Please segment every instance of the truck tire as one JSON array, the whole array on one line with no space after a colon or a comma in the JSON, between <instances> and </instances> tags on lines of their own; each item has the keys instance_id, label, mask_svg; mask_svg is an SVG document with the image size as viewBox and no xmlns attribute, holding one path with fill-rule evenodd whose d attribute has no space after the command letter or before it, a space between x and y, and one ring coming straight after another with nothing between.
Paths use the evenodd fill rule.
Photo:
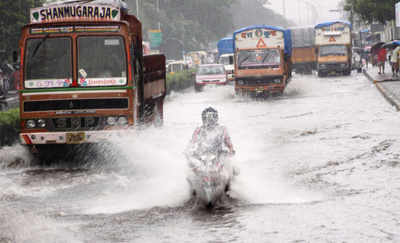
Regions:
<instances>
[{"instance_id":1,"label":"truck tire","mask_svg":"<svg viewBox=\"0 0 400 243\"><path fill-rule=\"evenodd\" d=\"M154 106L153 117L153 123L154 127L162 127L163 125L163 112L162 110L163 102L164 101L160 100L156 102Z\"/></svg>"},{"instance_id":2,"label":"truck tire","mask_svg":"<svg viewBox=\"0 0 400 243\"><path fill-rule=\"evenodd\" d=\"M194 87L196 92L201 92L202 90L202 86L200 85L196 85L196 83Z\"/></svg>"}]
</instances>

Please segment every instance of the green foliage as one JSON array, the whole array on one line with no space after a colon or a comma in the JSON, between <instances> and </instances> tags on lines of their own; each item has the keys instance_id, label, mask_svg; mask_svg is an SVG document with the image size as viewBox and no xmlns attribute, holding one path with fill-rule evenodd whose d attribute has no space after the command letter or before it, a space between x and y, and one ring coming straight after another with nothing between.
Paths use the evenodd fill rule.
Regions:
<instances>
[{"instance_id":1,"label":"green foliage","mask_svg":"<svg viewBox=\"0 0 400 243\"><path fill-rule=\"evenodd\" d=\"M261 25L265 24L266 25L286 27L294 24L289 22L281 15L276 13L272 10L268 8L262 6L268 1L258 0L238 0L234 3L233 3L230 10L232 14L233 18L232 20L234 25L234 28L237 29L252 25Z\"/></svg>"},{"instance_id":2,"label":"green foliage","mask_svg":"<svg viewBox=\"0 0 400 243\"><path fill-rule=\"evenodd\" d=\"M12 109L4 112L0 112L0 125L5 125L18 126L20 118L20 116L19 109Z\"/></svg>"},{"instance_id":3,"label":"green foliage","mask_svg":"<svg viewBox=\"0 0 400 243\"><path fill-rule=\"evenodd\" d=\"M139 18L143 24L144 36L147 41L147 31L150 29L158 29L158 23L160 23L163 34L163 44L161 47L162 52L167 54L168 59L180 59L183 51L187 52L191 51L206 50L210 46L216 48L215 42L224 37L233 33L233 31L244 26L256 24L264 24L286 26L287 22L282 16L275 13L271 10L263 7L267 0L148 0L146 1L138 1L139 5ZM136 1L127 1L132 14L137 14ZM160 1L160 7L159 12L157 9L157 1Z\"/></svg>"},{"instance_id":4,"label":"green foliage","mask_svg":"<svg viewBox=\"0 0 400 243\"><path fill-rule=\"evenodd\" d=\"M0 50L6 50L6 56L10 57L11 52L18 49L18 44L22 27L29 22L29 18L30 8L40 5L43 0L1 0L0 3L0 41Z\"/></svg>"},{"instance_id":5,"label":"green foliage","mask_svg":"<svg viewBox=\"0 0 400 243\"><path fill-rule=\"evenodd\" d=\"M193 86L194 82L194 76L191 74L196 71L191 69L192 70L187 70L180 72L172 73L168 73L167 76L167 93L169 93L172 91L178 91Z\"/></svg>"},{"instance_id":6,"label":"green foliage","mask_svg":"<svg viewBox=\"0 0 400 243\"><path fill-rule=\"evenodd\" d=\"M361 19L369 23L376 21L383 23L387 21L394 20L395 18L395 4L400 1L400 0L346 0L344 7L344 10L355 13L361 17Z\"/></svg>"}]
</instances>

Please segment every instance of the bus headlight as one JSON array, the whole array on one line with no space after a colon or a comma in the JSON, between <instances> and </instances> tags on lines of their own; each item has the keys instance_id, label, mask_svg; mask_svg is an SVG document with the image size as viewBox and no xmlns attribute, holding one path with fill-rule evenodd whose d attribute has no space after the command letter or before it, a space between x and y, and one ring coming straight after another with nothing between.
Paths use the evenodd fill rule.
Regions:
<instances>
[{"instance_id":1,"label":"bus headlight","mask_svg":"<svg viewBox=\"0 0 400 243\"><path fill-rule=\"evenodd\" d=\"M42 119L38 119L37 122L37 126L40 128L45 128L46 126L46 120Z\"/></svg>"},{"instance_id":2,"label":"bus headlight","mask_svg":"<svg viewBox=\"0 0 400 243\"><path fill-rule=\"evenodd\" d=\"M36 127L36 123L35 120L27 120L25 124L26 128L30 128L31 129Z\"/></svg>"},{"instance_id":3,"label":"bus headlight","mask_svg":"<svg viewBox=\"0 0 400 243\"><path fill-rule=\"evenodd\" d=\"M111 126L116 124L117 122L117 118L112 116L108 117L107 117L106 121L108 125L112 125Z\"/></svg>"},{"instance_id":4,"label":"bus headlight","mask_svg":"<svg viewBox=\"0 0 400 243\"><path fill-rule=\"evenodd\" d=\"M128 119L124 116L122 116L118 118L118 125L124 125L128 124Z\"/></svg>"}]
</instances>

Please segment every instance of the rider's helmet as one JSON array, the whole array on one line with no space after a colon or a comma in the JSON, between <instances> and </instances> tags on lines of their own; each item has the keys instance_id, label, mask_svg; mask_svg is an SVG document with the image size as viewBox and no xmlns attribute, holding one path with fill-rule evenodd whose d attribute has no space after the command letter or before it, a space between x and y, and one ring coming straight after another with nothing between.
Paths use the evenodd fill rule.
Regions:
<instances>
[{"instance_id":1,"label":"rider's helmet","mask_svg":"<svg viewBox=\"0 0 400 243\"><path fill-rule=\"evenodd\" d=\"M217 125L218 121L218 111L211 107L209 107L202 111L202 117L203 125L207 127L213 127Z\"/></svg>"}]
</instances>

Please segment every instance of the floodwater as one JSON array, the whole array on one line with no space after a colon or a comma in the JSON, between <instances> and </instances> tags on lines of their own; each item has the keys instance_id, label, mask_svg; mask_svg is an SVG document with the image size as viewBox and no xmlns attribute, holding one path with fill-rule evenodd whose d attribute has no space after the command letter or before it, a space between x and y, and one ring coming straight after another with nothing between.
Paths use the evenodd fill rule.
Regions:
<instances>
[{"instance_id":1,"label":"floodwater","mask_svg":"<svg viewBox=\"0 0 400 243\"><path fill-rule=\"evenodd\" d=\"M374 86L361 75L353 73L351 77L337 77L321 78L296 75L282 96L261 100L235 97L232 86L208 88L198 94L192 90L171 94L165 102L165 122L163 128L149 128L138 132L133 136L116 139L96 149L103 155L76 162L56 161L49 167L43 167L34 162L25 148L17 145L0 149L0 242L248 242L400 242L400 209L400 142L399 113L387 103ZM194 130L201 122L201 110L211 105L219 111L220 121L229 131L237 153L232 160L241 171L232 186L231 198L222 206L210 211L198 209L191 203L189 189L186 179L187 171L183 151Z\"/></svg>"}]
</instances>

